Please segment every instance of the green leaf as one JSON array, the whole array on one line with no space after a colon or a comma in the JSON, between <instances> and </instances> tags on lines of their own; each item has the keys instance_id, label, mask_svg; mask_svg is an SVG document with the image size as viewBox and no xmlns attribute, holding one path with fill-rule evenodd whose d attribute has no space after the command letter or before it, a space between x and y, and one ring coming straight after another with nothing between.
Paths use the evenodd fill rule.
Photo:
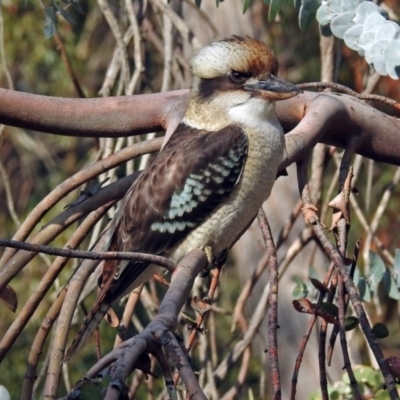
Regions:
<instances>
[{"instance_id":1,"label":"green leaf","mask_svg":"<svg viewBox=\"0 0 400 400\"><path fill-rule=\"evenodd\" d=\"M268 21L274 21L280 9L281 4L281 0L270 0L270 3L268 15Z\"/></svg>"},{"instance_id":2,"label":"green leaf","mask_svg":"<svg viewBox=\"0 0 400 400\"><path fill-rule=\"evenodd\" d=\"M294 0L294 7L295 7L297 11L299 11L302 3L302 0Z\"/></svg>"},{"instance_id":3,"label":"green leaf","mask_svg":"<svg viewBox=\"0 0 400 400\"><path fill-rule=\"evenodd\" d=\"M270 5L270 1L272 0L263 0L263 3L268 6Z\"/></svg>"},{"instance_id":4,"label":"green leaf","mask_svg":"<svg viewBox=\"0 0 400 400\"><path fill-rule=\"evenodd\" d=\"M50 21L49 21L45 24L44 29L44 34L46 39L47 39L55 35L56 31L56 24Z\"/></svg>"},{"instance_id":5,"label":"green leaf","mask_svg":"<svg viewBox=\"0 0 400 400\"><path fill-rule=\"evenodd\" d=\"M326 302L322 302L320 306L320 308L329 314L335 317L338 315L338 308L335 304Z\"/></svg>"},{"instance_id":6,"label":"green leaf","mask_svg":"<svg viewBox=\"0 0 400 400\"><path fill-rule=\"evenodd\" d=\"M367 383L371 383L375 380L376 372L374 369L369 366L364 365L360 365L355 368L354 369L354 373L355 377L358 382Z\"/></svg>"},{"instance_id":7,"label":"green leaf","mask_svg":"<svg viewBox=\"0 0 400 400\"><path fill-rule=\"evenodd\" d=\"M378 285L381 281L386 268L384 263L380 256L376 253L371 251L369 253L370 268L370 272L368 280L369 280L370 284L370 289L372 293L375 293L377 289Z\"/></svg>"},{"instance_id":8,"label":"green leaf","mask_svg":"<svg viewBox=\"0 0 400 400\"><path fill-rule=\"evenodd\" d=\"M380 389L379 391L374 393L374 400L386 400L388 399L387 395L388 397L387 389Z\"/></svg>"},{"instance_id":9,"label":"green leaf","mask_svg":"<svg viewBox=\"0 0 400 400\"><path fill-rule=\"evenodd\" d=\"M322 0L302 0L299 12L299 23L300 29L304 31L305 30L310 27L311 23L315 20L317 11L322 2Z\"/></svg>"},{"instance_id":10,"label":"green leaf","mask_svg":"<svg viewBox=\"0 0 400 400\"><path fill-rule=\"evenodd\" d=\"M64 9L63 8L56 5L58 11L64 18L66 20L71 24L75 24L75 21L73 17Z\"/></svg>"},{"instance_id":11,"label":"green leaf","mask_svg":"<svg viewBox=\"0 0 400 400\"><path fill-rule=\"evenodd\" d=\"M393 273L394 273L398 288L400 289L400 249L398 248L395 249L394 264Z\"/></svg>"},{"instance_id":12,"label":"green leaf","mask_svg":"<svg viewBox=\"0 0 400 400\"><path fill-rule=\"evenodd\" d=\"M51 22L56 23L56 12L54 7L50 6L44 8L44 12L46 19L46 20Z\"/></svg>"},{"instance_id":13,"label":"green leaf","mask_svg":"<svg viewBox=\"0 0 400 400\"><path fill-rule=\"evenodd\" d=\"M344 324L345 331L349 331L355 329L359 324L359 320L357 317L353 316L350 316L346 317Z\"/></svg>"},{"instance_id":14,"label":"green leaf","mask_svg":"<svg viewBox=\"0 0 400 400\"><path fill-rule=\"evenodd\" d=\"M243 14L246 13L246 12L249 8L251 4L251 0L244 0L243 7Z\"/></svg>"},{"instance_id":15,"label":"green leaf","mask_svg":"<svg viewBox=\"0 0 400 400\"><path fill-rule=\"evenodd\" d=\"M307 297L308 293L308 291L307 287L300 278L296 275L294 275L293 278L294 282L295 280L296 285L292 293L293 297L296 299Z\"/></svg>"},{"instance_id":16,"label":"green leaf","mask_svg":"<svg viewBox=\"0 0 400 400\"><path fill-rule=\"evenodd\" d=\"M378 339L382 339L388 337L389 335L389 331L386 325L382 323L377 323L373 326L372 331Z\"/></svg>"},{"instance_id":17,"label":"green leaf","mask_svg":"<svg viewBox=\"0 0 400 400\"><path fill-rule=\"evenodd\" d=\"M329 292L329 288L324 284L317 279L313 278L309 277L311 283L314 288L323 293L325 293Z\"/></svg>"},{"instance_id":18,"label":"green leaf","mask_svg":"<svg viewBox=\"0 0 400 400\"><path fill-rule=\"evenodd\" d=\"M314 266L310 265L309 268L309 273L308 271L309 278L312 278L319 279L319 275Z\"/></svg>"},{"instance_id":19,"label":"green leaf","mask_svg":"<svg viewBox=\"0 0 400 400\"><path fill-rule=\"evenodd\" d=\"M394 278L389 270L386 270L383 275L383 283L386 291L389 297L395 300L399 300L400 299L399 292L396 282Z\"/></svg>"},{"instance_id":20,"label":"green leaf","mask_svg":"<svg viewBox=\"0 0 400 400\"><path fill-rule=\"evenodd\" d=\"M368 283L364 277L360 277L360 278L357 285L360 297L362 301L366 302L370 302L371 300L371 292L369 283Z\"/></svg>"}]
</instances>

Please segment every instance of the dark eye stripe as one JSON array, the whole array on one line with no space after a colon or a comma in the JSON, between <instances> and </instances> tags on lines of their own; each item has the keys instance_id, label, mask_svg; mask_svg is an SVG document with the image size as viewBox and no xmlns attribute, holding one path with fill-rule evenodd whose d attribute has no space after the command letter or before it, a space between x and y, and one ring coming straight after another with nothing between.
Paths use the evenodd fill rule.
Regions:
<instances>
[{"instance_id":1,"label":"dark eye stripe","mask_svg":"<svg viewBox=\"0 0 400 400\"><path fill-rule=\"evenodd\" d=\"M198 94L199 96L199 101L206 101L210 99L217 93L226 92L231 91L238 90L238 84L233 81L230 76L223 76L210 79L200 79L199 90Z\"/></svg>"}]
</instances>

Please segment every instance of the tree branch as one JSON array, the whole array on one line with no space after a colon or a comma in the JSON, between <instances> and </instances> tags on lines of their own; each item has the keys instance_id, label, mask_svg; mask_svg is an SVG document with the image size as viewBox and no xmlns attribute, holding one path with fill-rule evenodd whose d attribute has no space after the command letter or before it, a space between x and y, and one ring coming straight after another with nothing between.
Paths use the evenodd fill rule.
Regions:
<instances>
[{"instance_id":1,"label":"tree branch","mask_svg":"<svg viewBox=\"0 0 400 400\"><path fill-rule=\"evenodd\" d=\"M0 123L49 133L73 136L98 137L116 137L134 135L167 129L171 130L181 118L184 112L188 97L188 90L182 90L155 94L89 99L56 98L23 93L0 88ZM400 127L400 120L385 114L357 99L346 94L305 92L300 95L288 100L278 102L276 108L278 118L286 131L293 130L287 135L286 154L281 166L283 168L295 161L301 160L316 143L320 142L346 149L351 141L355 141L355 152L372 159L400 166L400 142L398 134Z\"/></svg>"}]
</instances>

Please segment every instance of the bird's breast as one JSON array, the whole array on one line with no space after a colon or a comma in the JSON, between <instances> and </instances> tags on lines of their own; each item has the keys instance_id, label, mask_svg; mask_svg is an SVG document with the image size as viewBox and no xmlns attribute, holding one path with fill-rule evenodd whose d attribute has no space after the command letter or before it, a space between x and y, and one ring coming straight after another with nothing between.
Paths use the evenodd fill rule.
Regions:
<instances>
[{"instance_id":1,"label":"bird's breast","mask_svg":"<svg viewBox=\"0 0 400 400\"><path fill-rule=\"evenodd\" d=\"M218 258L225 249L230 249L243 232L253 220L258 210L269 196L277 174L278 167L282 159L284 146L284 136L279 121L275 119L271 122L266 122L258 127L245 130L248 140L248 155L238 183L227 199L196 228L171 252L170 257L174 262L178 262L190 251L195 248L212 247L214 256Z\"/></svg>"}]
</instances>

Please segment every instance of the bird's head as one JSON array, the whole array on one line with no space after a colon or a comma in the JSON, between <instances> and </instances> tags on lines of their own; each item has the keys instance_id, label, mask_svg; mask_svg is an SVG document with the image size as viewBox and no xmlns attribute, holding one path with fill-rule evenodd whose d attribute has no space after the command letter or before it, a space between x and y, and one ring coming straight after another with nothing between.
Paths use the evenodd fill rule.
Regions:
<instances>
[{"instance_id":1,"label":"bird's head","mask_svg":"<svg viewBox=\"0 0 400 400\"><path fill-rule=\"evenodd\" d=\"M241 107L241 109L256 108L263 112L273 109L275 101L287 99L302 92L298 87L277 77L278 67L278 62L272 50L262 42L249 37L244 38L235 36L234 37L213 43L196 51L190 62L193 78L191 92L191 103L196 106L198 114L199 108L208 109L208 113L213 110L224 113L228 116L233 115L235 108ZM193 114L190 109L195 107L189 107L189 114Z\"/></svg>"}]
</instances>

